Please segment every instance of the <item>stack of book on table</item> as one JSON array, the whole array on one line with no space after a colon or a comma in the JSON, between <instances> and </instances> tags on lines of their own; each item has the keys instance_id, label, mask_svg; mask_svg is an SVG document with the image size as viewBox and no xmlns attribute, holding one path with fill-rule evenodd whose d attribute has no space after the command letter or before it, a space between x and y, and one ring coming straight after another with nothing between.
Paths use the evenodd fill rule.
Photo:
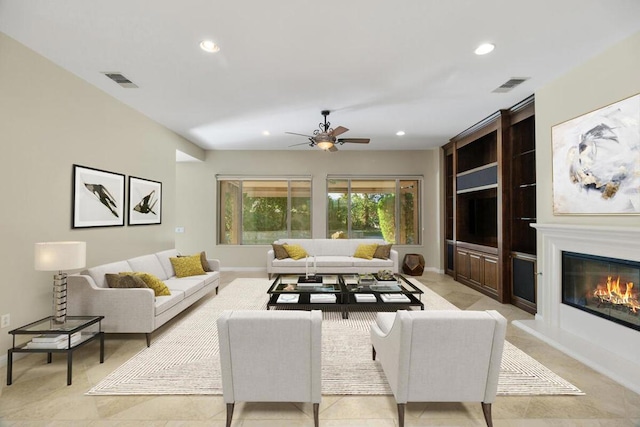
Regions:
<instances>
[{"instance_id":1,"label":"stack of book on table","mask_svg":"<svg viewBox=\"0 0 640 427\"><path fill-rule=\"evenodd\" d=\"M363 294L355 294L355 298L358 303L374 302L374 304L377 300L374 294L365 293Z\"/></svg>"},{"instance_id":2,"label":"stack of book on table","mask_svg":"<svg viewBox=\"0 0 640 427\"><path fill-rule=\"evenodd\" d=\"M32 338L32 340L26 344L25 348L30 349L67 349L69 344L69 337L71 340L71 347L81 341L82 337L80 332L75 333L70 335L65 334L55 335L42 335Z\"/></svg>"},{"instance_id":3,"label":"stack of book on table","mask_svg":"<svg viewBox=\"0 0 640 427\"><path fill-rule=\"evenodd\" d=\"M314 276L302 276L298 278L297 284L299 288L309 287L310 288L316 287L323 284L323 280L322 276L318 276L312 275Z\"/></svg>"},{"instance_id":4,"label":"stack of book on table","mask_svg":"<svg viewBox=\"0 0 640 427\"><path fill-rule=\"evenodd\" d=\"M277 298L277 303L297 303L299 299L299 294L282 294Z\"/></svg>"},{"instance_id":5,"label":"stack of book on table","mask_svg":"<svg viewBox=\"0 0 640 427\"><path fill-rule=\"evenodd\" d=\"M406 303L410 302L410 299L405 295L401 294L397 293L399 294L381 294L381 298L383 302L390 303Z\"/></svg>"},{"instance_id":6,"label":"stack of book on table","mask_svg":"<svg viewBox=\"0 0 640 427\"><path fill-rule=\"evenodd\" d=\"M336 301L336 295L334 294L311 294L310 297L310 303L335 303Z\"/></svg>"}]
</instances>

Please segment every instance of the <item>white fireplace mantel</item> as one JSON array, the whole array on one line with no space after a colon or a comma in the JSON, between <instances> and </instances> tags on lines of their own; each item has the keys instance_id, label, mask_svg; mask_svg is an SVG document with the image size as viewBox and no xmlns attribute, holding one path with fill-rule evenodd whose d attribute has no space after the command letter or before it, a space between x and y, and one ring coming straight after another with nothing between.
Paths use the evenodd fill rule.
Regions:
<instances>
[{"instance_id":1,"label":"white fireplace mantel","mask_svg":"<svg viewBox=\"0 0 640 427\"><path fill-rule=\"evenodd\" d=\"M640 393L640 331L629 328L561 303L561 280L562 252L566 251L640 262L640 227L613 227L559 224L533 224L541 238L542 245L538 252L539 273L537 292L537 313L534 320L513 321L513 325L521 328L594 369L606 375L637 393Z\"/></svg>"}]
</instances>

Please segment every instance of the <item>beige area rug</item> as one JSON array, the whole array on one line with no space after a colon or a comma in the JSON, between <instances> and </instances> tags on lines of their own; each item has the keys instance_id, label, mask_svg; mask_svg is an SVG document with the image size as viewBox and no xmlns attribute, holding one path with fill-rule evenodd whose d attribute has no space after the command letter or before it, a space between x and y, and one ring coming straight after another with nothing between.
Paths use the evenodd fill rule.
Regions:
<instances>
[{"instance_id":1,"label":"beige area rug","mask_svg":"<svg viewBox=\"0 0 640 427\"><path fill-rule=\"evenodd\" d=\"M247 279L237 279L220 291L218 295L193 310L153 340L151 346L141 351L109 375L95 387L88 391L88 395L222 395L216 321L222 311L231 309L266 310L268 279ZM341 319L341 311L323 311L322 389L323 395L392 395L381 367L371 359L371 346L369 336L369 328L377 312L369 311L350 312L349 319ZM575 395L584 394L579 389L555 374L514 346L506 341L498 390L498 395ZM422 298L426 310L458 309L447 301L415 280L410 279L425 292Z\"/></svg>"}]
</instances>

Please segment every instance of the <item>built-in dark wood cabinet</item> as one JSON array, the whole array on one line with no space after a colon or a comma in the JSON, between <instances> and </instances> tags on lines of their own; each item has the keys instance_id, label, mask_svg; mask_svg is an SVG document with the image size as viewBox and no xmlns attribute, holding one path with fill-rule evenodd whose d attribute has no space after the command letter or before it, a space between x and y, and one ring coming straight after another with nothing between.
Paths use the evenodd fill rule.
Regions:
<instances>
[{"instance_id":1,"label":"built-in dark wood cabinet","mask_svg":"<svg viewBox=\"0 0 640 427\"><path fill-rule=\"evenodd\" d=\"M450 275L454 276L455 252L454 230L455 214L455 198L454 161L454 151L452 147L445 149L444 167L445 183L445 272Z\"/></svg>"},{"instance_id":2,"label":"built-in dark wood cabinet","mask_svg":"<svg viewBox=\"0 0 640 427\"><path fill-rule=\"evenodd\" d=\"M508 154L510 158L509 171L509 206L508 210L510 225L509 245L510 249L510 303L532 313L536 311L536 286L537 281L536 250L536 230L529 225L536 222L536 161L534 104L532 99L531 102L523 102L511 111Z\"/></svg>"},{"instance_id":3,"label":"built-in dark wood cabinet","mask_svg":"<svg viewBox=\"0 0 640 427\"><path fill-rule=\"evenodd\" d=\"M536 217L535 136L535 120L533 96L508 109L499 111L453 138L443 147L445 271L457 280L486 294L503 303L511 303L530 312L535 313L536 268L535 264L536 244L535 229L530 227Z\"/></svg>"}]
</instances>

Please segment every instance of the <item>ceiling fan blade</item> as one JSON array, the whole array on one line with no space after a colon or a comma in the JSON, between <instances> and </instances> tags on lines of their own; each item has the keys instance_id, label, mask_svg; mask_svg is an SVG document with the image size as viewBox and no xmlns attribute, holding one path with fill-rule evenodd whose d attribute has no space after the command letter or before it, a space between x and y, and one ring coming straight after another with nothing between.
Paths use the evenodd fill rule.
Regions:
<instances>
[{"instance_id":1,"label":"ceiling fan blade","mask_svg":"<svg viewBox=\"0 0 640 427\"><path fill-rule=\"evenodd\" d=\"M370 138L341 138L343 139L338 139L338 141L337 142L341 144L346 143L359 143L366 144L370 142Z\"/></svg>"},{"instance_id":2,"label":"ceiling fan blade","mask_svg":"<svg viewBox=\"0 0 640 427\"><path fill-rule=\"evenodd\" d=\"M335 137L348 131L349 129L342 126L337 126L339 127L335 128L331 134L334 138Z\"/></svg>"},{"instance_id":3,"label":"ceiling fan blade","mask_svg":"<svg viewBox=\"0 0 640 427\"><path fill-rule=\"evenodd\" d=\"M327 151L332 152L338 151L338 149L334 144L332 147L327 150Z\"/></svg>"},{"instance_id":4,"label":"ceiling fan blade","mask_svg":"<svg viewBox=\"0 0 640 427\"><path fill-rule=\"evenodd\" d=\"M294 135L303 136L309 138L313 138L313 136L304 134L297 133L291 132L285 132L285 134L290 134Z\"/></svg>"},{"instance_id":5,"label":"ceiling fan blade","mask_svg":"<svg viewBox=\"0 0 640 427\"><path fill-rule=\"evenodd\" d=\"M299 143L287 146L290 147L291 147L303 145L312 145L311 143L307 142L302 142L304 143Z\"/></svg>"}]
</instances>

